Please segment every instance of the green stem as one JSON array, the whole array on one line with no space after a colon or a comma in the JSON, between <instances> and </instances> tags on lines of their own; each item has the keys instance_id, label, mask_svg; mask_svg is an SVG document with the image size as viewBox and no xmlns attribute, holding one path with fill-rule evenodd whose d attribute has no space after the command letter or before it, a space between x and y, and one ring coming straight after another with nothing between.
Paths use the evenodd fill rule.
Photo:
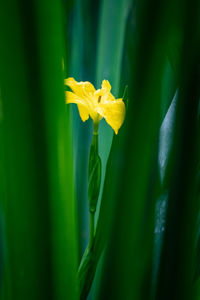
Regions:
<instances>
[{"instance_id":1,"label":"green stem","mask_svg":"<svg viewBox=\"0 0 200 300\"><path fill-rule=\"evenodd\" d=\"M92 249L94 237L94 224L95 208L94 211L93 211L90 206L90 213L89 230L89 243L88 245L89 249ZM94 156L95 153L95 156L98 155L98 133L99 121L93 123L93 137L91 146L94 152L92 152ZM90 157L91 159L91 155L90 153ZM89 168L90 170L90 166L89 164Z\"/></svg>"},{"instance_id":2,"label":"green stem","mask_svg":"<svg viewBox=\"0 0 200 300\"><path fill-rule=\"evenodd\" d=\"M89 240L88 245L82 258L78 271L79 285L80 299L82 300L86 299L90 289L94 276L97 265L96 255L94 247L95 233L95 215L96 207L99 195L101 179L101 160L98 153L98 131L99 123L98 118L93 124L93 137L91 143L89 156L88 175L88 190L89 212Z\"/></svg>"},{"instance_id":3,"label":"green stem","mask_svg":"<svg viewBox=\"0 0 200 300\"><path fill-rule=\"evenodd\" d=\"M94 236L94 220L95 212L90 212L90 222L89 227L90 225L89 234L89 242L88 246L90 250L91 249L93 244Z\"/></svg>"},{"instance_id":4,"label":"green stem","mask_svg":"<svg viewBox=\"0 0 200 300\"><path fill-rule=\"evenodd\" d=\"M93 135L98 135L98 131L99 123L97 120L97 122L93 122Z\"/></svg>"}]
</instances>

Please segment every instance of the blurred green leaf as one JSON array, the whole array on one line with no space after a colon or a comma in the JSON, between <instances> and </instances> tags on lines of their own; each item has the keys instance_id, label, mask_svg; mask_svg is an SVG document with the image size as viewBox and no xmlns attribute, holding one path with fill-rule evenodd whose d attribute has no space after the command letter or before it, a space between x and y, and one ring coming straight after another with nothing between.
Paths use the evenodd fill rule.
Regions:
<instances>
[{"instance_id":1,"label":"blurred green leaf","mask_svg":"<svg viewBox=\"0 0 200 300\"><path fill-rule=\"evenodd\" d=\"M4 264L3 299L76 299L77 242L76 237L76 217L74 197L71 139L69 127L69 118L66 109L64 97L62 63L63 47L62 8L60 1L35 1L29 1L25 7L22 1L10 0L1 4L1 26L2 45L0 54L1 64L1 87L3 123L3 137L1 134L1 142L5 147L5 196L1 200L4 204L6 250Z\"/></svg>"},{"instance_id":2,"label":"blurred green leaf","mask_svg":"<svg viewBox=\"0 0 200 300\"><path fill-rule=\"evenodd\" d=\"M112 93L117 97L123 95L118 95L119 91L121 74L122 64L122 60L124 48L125 36L125 32L129 10L131 4L131 0L121 0L117 1L111 0L103 0L101 3L99 20L98 37L97 61L96 72L96 85L100 87L102 80L105 79L109 80L112 87ZM108 158L112 142L113 135L113 131L103 120L100 124L99 135L99 146L100 156L102 160L102 187L104 180L107 160ZM102 193L102 188L101 190L100 200Z\"/></svg>"},{"instance_id":3,"label":"blurred green leaf","mask_svg":"<svg viewBox=\"0 0 200 300\"><path fill-rule=\"evenodd\" d=\"M165 68L167 59L165 49L168 39L169 32L166 26L168 18L166 14L166 3L151 2L151 9L147 1L143 1L137 5L136 17L137 23L137 33L135 37L135 47L134 52L130 53L130 80L127 84L130 88L129 107L121 136L115 138L105 181L105 191L102 198L102 207L100 213L99 235L105 241L107 240L108 246L105 257L98 300L108 296L117 299L148 299L151 295L151 284L152 260L154 244L154 218L155 204L160 192L160 185L158 173L158 135L161 122L161 114L163 81ZM169 100L173 100L170 95Z\"/></svg>"}]
</instances>

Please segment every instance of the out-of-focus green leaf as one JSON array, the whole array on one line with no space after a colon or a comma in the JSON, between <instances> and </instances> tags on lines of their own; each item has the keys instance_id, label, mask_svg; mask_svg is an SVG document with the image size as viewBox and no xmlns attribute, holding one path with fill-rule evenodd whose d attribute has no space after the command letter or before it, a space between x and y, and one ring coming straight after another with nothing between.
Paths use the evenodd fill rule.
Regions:
<instances>
[{"instance_id":1,"label":"out-of-focus green leaf","mask_svg":"<svg viewBox=\"0 0 200 300\"><path fill-rule=\"evenodd\" d=\"M165 180L165 186L169 191L167 215L166 216L166 226L162 251L159 273L156 299L170 299L194 299L195 297L193 293L195 269L194 268L196 256L194 251L197 220L197 216L199 208L199 201L197 191L197 141L197 126L198 106L200 95L199 79L200 77L199 68L200 54L199 41L200 41L198 16L198 12L200 8L198 1L193 1L192 6L189 1L185 1L183 6L179 1L182 20L182 33L184 38L181 45L180 56L180 65L178 69L178 80L180 84L177 102L173 147L168 164ZM196 299L200 299L198 294Z\"/></svg>"},{"instance_id":2,"label":"out-of-focus green leaf","mask_svg":"<svg viewBox=\"0 0 200 300\"><path fill-rule=\"evenodd\" d=\"M111 0L103 0L101 3L99 20L98 37L97 46L98 44L97 54L96 77L96 86L99 88L103 79L108 79L112 87L112 93L117 97L123 95L118 95L120 86L120 82L122 66L122 61L124 48L125 38L125 32L129 10L131 5L131 0L121 0L117 1ZM105 122L101 121L100 125L99 134L99 146L100 156L102 160L102 187L104 181L106 165L110 150L112 142L113 135L113 131L111 127ZM101 191L100 200L102 193L102 189Z\"/></svg>"},{"instance_id":3,"label":"out-of-focus green leaf","mask_svg":"<svg viewBox=\"0 0 200 300\"><path fill-rule=\"evenodd\" d=\"M75 210L71 144L68 113L65 106L62 63L63 51L62 9L60 1L29 1L26 5L21 1L10 0L1 4L0 26L2 41L0 57L1 63L1 85L3 136L1 134L1 144L4 143L5 155L5 179L4 186L3 213L5 217L5 255L3 269L3 299L72 299L76 299L76 276L77 264L76 215Z\"/></svg>"},{"instance_id":4,"label":"out-of-focus green leaf","mask_svg":"<svg viewBox=\"0 0 200 300\"><path fill-rule=\"evenodd\" d=\"M88 223L89 218L88 213L87 173L88 163L89 144L90 140L89 136L90 128L88 122L84 123L81 120L76 105L71 105L70 109L71 121L71 131L73 143L74 169L75 193L78 211L78 226L79 248L79 259L80 261L80 256L84 251L87 244L87 236L89 226ZM83 4L83 0L75 0L67 16L67 36L66 43L68 44L69 68L69 77L74 77L77 81L86 80L83 78L84 70L84 29Z\"/></svg>"},{"instance_id":5,"label":"out-of-focus green leaf","mask_svg":"<svg viewBox=\"0 0 200 300\"><path fill-rule=\"evenodd\" d=\"M155 1L151 2L151 8L148 0L138 3L136 14L137 26L137 34L134 41L135 45L134 52L130 53L130 73L131 79L128 83L129 89L129 107L121 137L115 137L105 181L105 191L103 195L99 221L102 213L104 217L99 225L101 233L99 237L108 240L108 246L105 257L101 283L99 291L99 300L105 297L119 299L150 299L151 283L152 258L154 243L154 217L155 203L160 191L157 160L158 154L158 135L161 122L162 87L165 67L167 59L165 49L168 39L169 31L166 25L168 18L166 14L168 8L165 2L159 3Z\"/></svg>"}]
</instances>

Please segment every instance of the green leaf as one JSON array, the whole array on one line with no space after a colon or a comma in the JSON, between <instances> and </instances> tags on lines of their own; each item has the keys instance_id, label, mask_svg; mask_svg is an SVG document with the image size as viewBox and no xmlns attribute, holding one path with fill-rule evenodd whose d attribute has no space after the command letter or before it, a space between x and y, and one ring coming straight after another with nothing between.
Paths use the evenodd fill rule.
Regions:
<instances>
[{"instance_id":1,"label":"green leaf","mask_svg":"<svg viewBox=\"0 0 200 300\"><path fill-rule=\"evenodd\" d=\"M2 44L0 56L1 68L1 80L2 116L1 124L3 133L0 137L0 143L4 145L4 176L5 180L1 184L5 192L0 200L4 224L3 232L4 237L5 256L3 260L3 274L2 293L3 299L9 300L46 299L77 299L76 284L77 259L76 210L74 196L72 147L68 109L65 104L64 94L62 62L63 53L62 6L60 1L29 1L28 6L21 6L20 1L11 0L7 2L1 2L0 15Z\"/></svg>"},{"instance_id":2,"label":"green leaf","mask_svg":"<svg viewBox=\"0 0 200 300\"><path fill-rule=\"evenodd\" d=\"M122 67L122 63L125 40L126 26L128 18L129 11L131 4L131 0L120 0L116 2L115 0L104 0L100 2L99 17L98 39L97 42L98 47L97 52L96 84L99 88L103 79L107 79L111 83L113 96L117 97L121 97L118 95L120 87L120 83ZM100 122L99 135L99 154L101 158L102 162L102 179L100 197L99 205L97 210L97 214L96 218L98 219L99 207L100 206L103 189L106 167L107 162L111 147L112 143L113 135L113 131L111 127L103 120ZM111 11L112 13L112 23L111 20Z\"/></svg>"},{"instance_id":3,"label":"green leaf","mask_svg":"<svg viewBox=\"0 0 200 300\"><path fill-rule=\"evenodd\" d=\"M96 255L94 250L93 252L93 247L87 247L81 260L80 266L78 271L78 275L80 286L79 285L80 294L80 298L81 300L85 300L87 297L91 287L94 278L95 270L96 272L97 263L98 261Z\"/></svg>"}]
</instances>

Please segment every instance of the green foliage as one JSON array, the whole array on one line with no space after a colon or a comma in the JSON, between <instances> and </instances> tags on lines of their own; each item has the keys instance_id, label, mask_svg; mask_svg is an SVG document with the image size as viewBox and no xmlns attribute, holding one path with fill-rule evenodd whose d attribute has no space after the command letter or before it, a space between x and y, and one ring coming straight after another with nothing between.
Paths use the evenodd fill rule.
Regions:
<instances>
[{"instance_id":1,"label":"green foliage","mask_svg":"<svg viewBox=\"0 0 200 300\"><path fill-rule=\"evenodd\" d=\"M74 197L71 132L69 125L68 107L66 107L64 98L62 65L63 49L62 7L58 1L29 1L25 7L21 1L14 0L1 3L1 30L2 44L0 57L1 61L1 143L3 147L1 161L4 179L0 184L3 191L0 207L4 233L3 241L4 245L3 270L1 288L1 299L76 299L76 273L78 265L77 256L77 233L76 208Z\"/></svg>"},{"instance_id":2,"label":"green foliage","mask_svg":"<svg viewBox=\"0 0 200 300\"><path fill-rule=\"evenodd\" d=\"M1 63L0 128L0 298L4 300L43 299L100 299L131 300L200 299L199 212L200 188L200 37L200 0L151 0L107 0L41 1L34 1L8 0L0 3ZM76 106L70 107L65 104L63 79L69 76L79 81L89 80L99 89L103 78L110 81L113 95L126 101L126 116L125 121L117 136L113 135L113 130L102 119L99 129L99 144L92 137L91 121L81 122ZM89 233L89 210L96 209L94 239L88 247ZM63 58L65 63L64 73L62 67ZM99 156L96 151L99 146Z\"/></svg>"}]
</instances>

